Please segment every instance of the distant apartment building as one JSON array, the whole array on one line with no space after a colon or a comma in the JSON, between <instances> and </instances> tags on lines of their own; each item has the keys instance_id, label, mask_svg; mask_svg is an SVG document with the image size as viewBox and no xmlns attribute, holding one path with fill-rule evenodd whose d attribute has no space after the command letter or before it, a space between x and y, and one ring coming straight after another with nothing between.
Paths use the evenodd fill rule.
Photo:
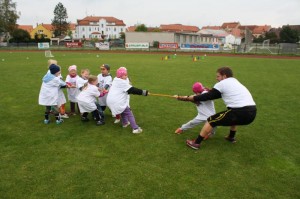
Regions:
<instances>
[{"instance_id":1,"label":"distant apartment building","mask_svg":"<svg viewBox=\"0 0 300 199\"><path fill-rule=\"evenodd\" d=\"M82 39L90 39L94 38L103 39L115 39L120 37L120 32L125 32L126 28L126 26L122 19L120 20L114 17L98 16L89 16L82 19L78 19L77 22L75 34L74 33L73 38Z\"/></svg>"}]
</instances>

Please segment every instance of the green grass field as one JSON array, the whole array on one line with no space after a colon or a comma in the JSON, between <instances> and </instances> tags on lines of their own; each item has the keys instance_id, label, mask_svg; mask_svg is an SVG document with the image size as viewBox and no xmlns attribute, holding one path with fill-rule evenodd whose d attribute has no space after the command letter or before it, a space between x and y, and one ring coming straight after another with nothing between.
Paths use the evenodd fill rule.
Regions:
<instances>
[{"instance_id":1,"label":"green grass field","mask_svg":"<svg viewBox=\"0 0 300 199\"><path fill-rule=\"evenodd\" d=\"M38 105L38 96L42 78L47 71L47 60L44 56L44 52L0 52L1 87L0 92L0 199L49 198L161 198L300 198L300 155L299 151L300 133L299 114L300 104L299 100L300 92L299 86L300 60L218 57L208 57L198 62L193 62L189 55L178 55L176 59L165 61L160 60L163 55L147 54L127 54L67 52L52 52L62 67L62 74L66 78L68 66L74 64L80 69L89 68L94 75L99 75L99 65L106 63L111 66L113 77L117 68L121 66L127 67L132 82L135 87L148 90L153 93L190 95L193 82L200 81L207 87L211 87L216 83L215 72L218 67L227 65L232 67L235 76L250 90L257 104L258 114L255 121L251 125L238 128L237 144L231 144L223 140L229 129L221 126L213 138L203 142L201 149L196 151L185 146L185 139L196 138L201 126L188 131L181 135L175 135L174 130L197 115L196 108L192 103L176 101L172 98L148 96L131 96L131 106L137 122L145 130L142 134L134 135L129 128L124 129L119 125L114 124L110 112L106 111L106 126L96 126L94 122L82 123L78 115L65 120L62 125L56 125L54 121L48 125L43 124L44 116L44 107ZM225 107L222 100L215 100L216 111L223 111Z\"/></svg>"}]
</instances>

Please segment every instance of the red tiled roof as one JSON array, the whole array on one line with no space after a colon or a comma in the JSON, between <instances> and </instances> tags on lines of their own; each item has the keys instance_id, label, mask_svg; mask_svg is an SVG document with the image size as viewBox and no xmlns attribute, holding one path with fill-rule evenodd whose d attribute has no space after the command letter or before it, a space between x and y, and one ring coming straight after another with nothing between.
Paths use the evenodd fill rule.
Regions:
<instances>
[{"instance_id":1,"label":"red tiled roof","mask_svg":"<svg viewBox=\"0 0 300 199\"><path fill-rule=\"evenodd\" d=\"M202 29L206 29L219 30L221 29L221 26L203 26Z\"/></svg>"},{"instance_id":2,"label":"red tiled roof","mask_svg":"<svg viewBox=\"0 0 300 199\"><path fill-rule=\"evenodd\" d=\"M99 32L93 32L90 34L98 35L102 33Z\"/></svg>"},{"instance_id":3,"label":"red tiled roof","mask_svg":"<svg viewBox=\"0 0 300 199\"><path fill-rule=\"evenodd\" d=\"M54 29L52 25L50 24L42 24L43 27L50 31L52 31Z\"/></svg>"},{"instance_id":4,"label":"red tiled roof","mask_svg":"<svg viewBox=\"0 0 300 199\"><path fill-rule=\"evenodd\" d=\"M240 25L240 23L238 22L231 22L227 23L223 23L221 27L224 29L230 28L230 29L239 27Z\"/></svg>"},{"instance_id":5,"label":"red tiled roof","mask_svg":"<svg viewBox=\"0 0 300 199\"><path fill-rule=\"evenodd\" d=\"M190 26L179 24L170 24L168 25L160 25L160 29L161 31L170 32L198 32L199 30L199 28L195 26Z\"/></svg>"},{"instance_id":6,"label":"red tiled roof","mask_svg":"<svg viewBox=\"0 0 300 199\"><path fill-rule=\"evenodd\" d=\"M241 30L238 28L234 28L231 30L231 34L235 36L236 37L241 37Z\"/></svg>"},{"instance_id":7,"label":"red tiled roof","mask_svg":"<svg viewBox=\"0 0 300 199\"><path fill-rule=\"evenodd\" d=\"M136 26L130 26L128 27L127 28L127 32L135 32Z\"/></svg>"},{"instance_id":8,"label":"red tiled roof","mask_svg":"<svg viewBox=\"0 0 300 199\"><path fill-rule=\"evenodd\" d=\"M70 23L69 26L70 31L71 30L75 30L76 28L76 24L74 23Z\"/></svg>"},{"instance_id":9,"label":"red tiled roof","mask_svg":"<svg viewBox=\"0 0 300 199\"><path fill-rule=\"evenodd\" d=\"M27 31L29 33L33 30L33 26L31 25L18 25L17 28L20 29Z\"/></svg>"},{"instance_id":10,"label":"red tiled roof","mask_svg":"<svg viewBox=\"0 0 300 199\"><path fill-rule=\"evenodd\" d=\"M77 20L78 25L89 25L90 22L99 22L100 19L104 19L109 23L115 23L116 26L125 26L124 22L122 21L124 20L120 20L114 17L100 16L88 16L82 19Z\"/></svg>"},{"instance_id":11,"label":"red tiled roof","mask_svg":"<svg viewBox=\"0 0 300 199\"><path fill-rule=\"evenodd\" d=\"M258 26L256 25L242 25L244 26L240 26L239 29L241 30L245 30L247 28L252 31Z\"/></svg>"},{"instance_id":12,"label":"red tiled roof","mask_svg":"<svg viewBox=\"0 0 300 199\"><path fill-rule=\"evenodd\" d=\"M271 26L265 25L263 26L258 26L254 28L253 33L254 34L262 34L269 31L271 28Z\"/></svg>"}]
</instances>

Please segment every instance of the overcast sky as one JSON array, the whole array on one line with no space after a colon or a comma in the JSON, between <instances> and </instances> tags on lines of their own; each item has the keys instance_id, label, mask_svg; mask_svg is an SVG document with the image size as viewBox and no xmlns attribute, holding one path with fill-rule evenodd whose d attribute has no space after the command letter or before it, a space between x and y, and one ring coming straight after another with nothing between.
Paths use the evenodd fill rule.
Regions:
<instances>
[{"instance_id":1,"label":"overcast sky","mask_svg":"<svg viewBox=\"0 0 300 199\"><path fill-rule=\"evenodd\" d=\"M101 16L112 16L117 18L123 20L127 27L137 24L144 24L148 27L155 27L161 24L170 24L179 23L185 25L192 25L200 27L210 25L222 25L223 22L239 22L243 25L270 25L273 27L280 27L287 24L294 25L300 25L300 0L179 0L88 0L11 0L17 3L17 10L21 15L17 22L21 25L32 25L35 27L37 23L41 23L50 24L54 16L53 12L57 4L61 2L67 10L68 16L67 21L74 23L88 15Z\"/></svg>"}]
</instances>

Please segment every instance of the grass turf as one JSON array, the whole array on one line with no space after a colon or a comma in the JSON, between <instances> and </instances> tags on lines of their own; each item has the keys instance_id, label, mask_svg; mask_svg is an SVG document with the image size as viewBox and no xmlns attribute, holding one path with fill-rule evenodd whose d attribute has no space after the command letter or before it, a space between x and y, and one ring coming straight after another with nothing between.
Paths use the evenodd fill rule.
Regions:
<instances>
[{"instance_id":1,"label":"grass turf","mask_svg":"<svg viewBox=\"0 0 300 199\"><path fill-rule=\"evenodd\" d=\"M82 123L79 116L73 116L60 126L53 122L48 125L43 124L44 107L38 105L37 101L42 79L47 70L47 59L42 52L12 52L0 53L1 84L0 113L0 198L183 198L299 198L300 175L299 136L300 125L296 122L299 118L299 84L300 60L217 57L208 56L203 60L192 62L192 57L185 55L178 55L176 59L161 61L162 55L140 54L124 54L68 52L52 52L62 67L62 73L65 78L69 65L76 64L79 69L88 68L96 75L100 72L99 66L105 62L111 66L113 76L118 67L123 66L127 67L132 82L135 87L148 90L153 93L191 95L191 86L196 81L201 81L206 87L212 87L215 83L215 72L218 67L227 65L232 67L235 75L252 93L258 108L257 118L251 125L238 128L237 144L230 144L222 138L228 134L228 128L220 127L213 138L204 142L200 150L195 151L185 146L185 140L196 137L201 127L194 128L181 135L175 135L174 130L182 124L193 118L197 113L193 104L174 100L166 97L142 96L131 96L131 106L138 124L145 130L142 134L134 135L129 128L124 129L119 125L114 124L110 112L106 111L106 126L96 126L94 122ZM225 110L222 100L215 100L216 111Z\"/></svg>"}]
</instances>

